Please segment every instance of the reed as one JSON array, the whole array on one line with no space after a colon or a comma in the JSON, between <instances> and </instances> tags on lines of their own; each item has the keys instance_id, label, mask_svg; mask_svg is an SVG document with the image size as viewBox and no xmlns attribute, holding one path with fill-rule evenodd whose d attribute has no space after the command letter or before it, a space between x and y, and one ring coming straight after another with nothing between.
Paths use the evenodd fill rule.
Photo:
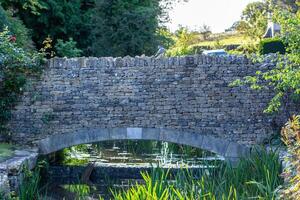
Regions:
<instances>
[{"instance_id":1,"label":"reed","mask_svg":"<svg viewBox=\"0 0 300 200\"><path fill-rule=\"evenodd\" d=\"M183 199L192 200L200 199L207 200L212 200L219 199L226 200L249 199L253 199L274 200L277 195L277 188L282 184L282 180L279 176L281 172L281 163L280 165L278 154L274 151L267 152L261 148L257 148L249 157L241 160L238 165L234 167L227 163L220 164L216 167L204 169L200 169L198 178L187 169L183 169L175 175L170 174L169 171L166 171L159 168L154 169L150 174L143 172L142 176L145 182L144 185L138 184L127 190L116 192L112 192L113 199L118 200L148 199L155 200L162 200L166 199L171 200L179 200Z\"/></svg>"}]
</instances>

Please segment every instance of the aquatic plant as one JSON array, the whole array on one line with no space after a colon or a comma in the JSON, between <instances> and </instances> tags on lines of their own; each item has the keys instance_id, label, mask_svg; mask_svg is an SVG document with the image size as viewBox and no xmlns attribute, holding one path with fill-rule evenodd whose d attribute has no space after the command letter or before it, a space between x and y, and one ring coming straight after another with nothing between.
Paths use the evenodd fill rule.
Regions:
<instances>
[{"instance_id":1,"label":"aquatic plant","mask_svg":"<svg viewBox=\"0 0 300 200\"><path fill-rule=\"evenodd\" d=\"M69 185L65 186L65 190L66 189L71 192L76 194L76 196L77 196L75 200L81 200L86 199L86 196L87 198L91 191L91 190L90 186L83 184L78 184L74 185Z\"/></svg>"},{"instance_id":2,"label":"aquatic plant","mask_svg":"<svg viewBox=\"0 0 300 200\"><path fill-rule=\"evenodd\" d=\"M19 200L39 199L41 199L40 197L39 184L41 179L40 174L40 169L38 166L35 170L31 171L26 167L24 167L23 170L23 179L21 185L19 186L18 199Z\"/></svg>"},{"instance_id":3,"label":"aquatic plant","mask_svg":"<svg viewBox=\"0 0 300 200\"><path fill-rule=\"evenodd\" d=\"M281 172L281 166L277 152L272 151L268 152L262 149L255 149L249 158L245 158L240 161L238 165L234 167L227 163L224 163L218 166L204 169L200 169L199 175L202 175L198 178L188 170L184 169L180 170L175 176L164 170L157 168L149 174L145 172L141 173L146 184L138 184L132 187L128 190L118 191L120 192L112 191L113 199L118 200L145 199L149 199L153 200L160 199L176 200L187 199L193 200L198 199L212 200L219 199L225 200L226 199L234 200L241 199L258 199L271 200L275 199L277 195L276 190L282 182L282 180L279 175Z\"/></svg>"}]
</instances>

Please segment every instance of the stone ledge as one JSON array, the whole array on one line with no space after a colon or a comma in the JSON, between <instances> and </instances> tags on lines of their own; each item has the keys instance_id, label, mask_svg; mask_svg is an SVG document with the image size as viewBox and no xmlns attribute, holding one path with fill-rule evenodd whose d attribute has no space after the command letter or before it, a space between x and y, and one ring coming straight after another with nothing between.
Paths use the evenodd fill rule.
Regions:
<instances>
[{"instance_id":1,"label":"stone ledge","mask_svg":"<svg viewBox=\"0 0 300 200\"><path fill-rule=\"evenodd\" d=\"M37 158L38 156L37 149L33 149L29 150L15 150L14 152L14 156L11 158L0 163L0 191L4 192L4 194L8 194L11 191L17 191L17 189L20 183L20 178L22 173L22 169L24 165L30 170L34 168L36 165Z\"/></svg>"}]
</instances>

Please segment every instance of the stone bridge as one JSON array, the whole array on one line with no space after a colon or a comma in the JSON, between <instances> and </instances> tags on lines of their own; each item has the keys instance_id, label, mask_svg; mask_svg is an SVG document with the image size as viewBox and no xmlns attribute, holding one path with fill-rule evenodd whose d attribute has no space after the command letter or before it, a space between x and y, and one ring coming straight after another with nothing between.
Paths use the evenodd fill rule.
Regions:
<instances>
[{"instance_id":1,"label":"stone bridge","mask_svg":"<svg viewBox=\"0 0 300 200\"><path fill-rule=\"evenodd\" d=\"M74 145L109 140L132 139L167 141L197 147L214 152L229 158L236 158L249 152L247 146L260 143L266 138L270 137L273 132L271 124L273 117L264 115L263 110L273 94L269 91L257 92L244 87L238 87L232 88L227 85L235 79L254 74L258 70L263 70L272 67L272 63L253 63L243 57L210 57L199 55L194 56L165 58L156 59L151 57L97 58L76 58L70 59L56 58L49 60L42 76L38 79L32 79L27 85L23 96L13 112L9 127L13 133L13 138L17 143L39 145L40 153L47 154Z\"/></svg>"}]
</instances>

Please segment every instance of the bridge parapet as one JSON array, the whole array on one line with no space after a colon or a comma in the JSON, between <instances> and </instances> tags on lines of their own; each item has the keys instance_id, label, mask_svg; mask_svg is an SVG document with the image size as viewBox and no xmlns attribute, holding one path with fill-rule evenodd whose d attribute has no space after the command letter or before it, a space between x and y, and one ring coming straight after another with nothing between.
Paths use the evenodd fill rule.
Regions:
<instances>
[{"instance_id":1,"label":"bridge parapet","mask_svg":"<svg viewBox=\"0 0 300 200\"><path fill-rule=\"evenodd\" d=\"M195 56L177 57L156 59L152 57L96 58L74 58L70 59L56 58L49 60L42 76L39 80L33 80L28 86L20 102L13 112L13 117L9 124L13 134L13 139L20 143L32 143L56 135L75 133L83 129L140 127L145 128L166 128L176 130L180 130L182 134L186 132L193 132L203 136L243 144L255 144L270 136L273 132L271 124L273 117L263 114L263 110L272 96L272 91L257 92L246 88L234 88L227 86L235 79L254 74L258 70L263 70L275 66L272 62L263 64L259 63L253 63L245 57L215 57L196 55Z\"/></svg>"}]
</instances>

